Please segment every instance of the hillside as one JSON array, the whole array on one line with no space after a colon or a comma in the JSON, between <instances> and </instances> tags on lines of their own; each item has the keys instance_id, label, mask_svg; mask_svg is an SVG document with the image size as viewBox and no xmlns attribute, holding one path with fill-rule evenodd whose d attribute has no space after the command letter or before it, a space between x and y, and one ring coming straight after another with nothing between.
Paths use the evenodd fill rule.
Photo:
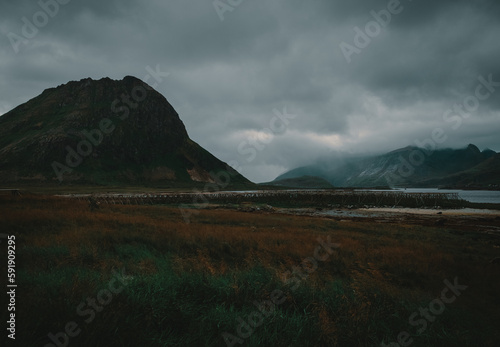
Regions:
<instances>
[{"instance_id":1,"label":"hillside","mask_svg":"<svg viewBox=\"0 0 500 347\"><path fill-rule=\"evenodd\" d=\"M424 182L429 185L445 186L451 188L466 188L470 189L477 188L489 188L500 189L500 154L495 154L495 155L475 166L467 170L455 173L438 180L435 182L432 181Z\"/></svg>"},{"instance_id":2,"label":"hillside","mask_svg":"<svg viewBox=\"0 0 500 347\"><path fill-rule=\"evenodd\" d=\"M119 81L106 78L98 80L86 79L75 81L46 90L41 94L0 117L0 183L38 183L116 185L124 184L173 186L190 184L194 182L214 182L219 180L233 184L248 185L249 181L190 139L185 128L176 111L162 95L137 78L128 76Z\"/></svg>"},{"instance_id":3,"label":"hillside","mask_svg":"<svg viewBox=\"0 0 500 347\"><path fill-rule=\"evenodd\" d=\"M301 188L305 189L310 188L326 189L330 188L334 188L334 186L324 179L319 177L309 176L302 176L295 178L287 178L266 183L262 183L261 185L266 185L282 187L297 188Z\"/></svg>"},{"instance_id":4,"label":"hillside","mask_svg":"<svg viewBox=\"0 0 500 347\"><path fill-rule=\"evenodd\" d=\"M381 155L363 158L344 158L340 160L324 160L312 165L302 167L291 170L276 178L277 181L299 177L306 175L321 177L337 187L374 187L378 186L433 187L445 186L459 188L473 185L479 188L486 188L500 185L500 161L496 152L489 150L480 151L475 145L470 144L466 148L458 149L440 149L431 153L419 148L410 146Z\"/></svg>"}]
</instances>

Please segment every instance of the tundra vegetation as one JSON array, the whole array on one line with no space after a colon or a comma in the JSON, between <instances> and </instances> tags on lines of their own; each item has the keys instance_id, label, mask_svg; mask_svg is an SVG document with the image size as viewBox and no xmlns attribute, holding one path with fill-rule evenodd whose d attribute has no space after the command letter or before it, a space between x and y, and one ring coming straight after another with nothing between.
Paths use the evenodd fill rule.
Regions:
<instances>
[{"instance_id":1,"label":"tundra vegetation","mask_svg":"<svg viewBox=\"0 0 500 347\"><path fill-rule=\"evenodd\" d=\"M491 260L499 256L500 240L475 233L473 225L463 227L409 224L399 221L380 223L278 214L267 211L250 213L227 209L200 209L186 224L177 205L104 205L91 209L88 202L38 195L19 196L0 195L0 221L3 232L16 235L17 259L17 319L16 343L25 346L185 346L241 345L252 346L368 346L412 341L412 346L498 346L500 341L499 325L500 289L499 265ZM274 298L277 303L252 329L251 333L242 326L259 305ZM316 254L319 238L338 244L325 260L315 264L304 262ZM458 296L448 291L443 310L436 303L448 285L454 286L456 281L463 289ZM7 321L6 311L2 310L2 321ZM1 247L1 257L5 260L5 247ZM301 281L286 281L293 276Z\"/></svg>"}]
</instances>

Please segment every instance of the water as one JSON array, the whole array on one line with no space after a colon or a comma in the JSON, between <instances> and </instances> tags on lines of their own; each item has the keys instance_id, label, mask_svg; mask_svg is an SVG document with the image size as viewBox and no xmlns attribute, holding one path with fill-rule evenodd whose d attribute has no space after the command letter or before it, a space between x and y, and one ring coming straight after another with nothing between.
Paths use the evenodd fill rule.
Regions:
<instances>
[{"instance_id":1,"label":"water","mask_svg":"<svg viewBox=\"0 0 500 347\"><path fill-rule=\"evenodd\" d=\"M454 190L431 188L408 188L406 189L396 189L399 191L410 193L458 193L461 198L470 202L477 203L500 203L500 191L471 190Z\"/></svg>"},{"instance_id":2,"label":"water","mask_svg":"<svg viewBox=\"0 0 500 347\"><path fill-rule=\"evenodd\" d=\"M384 190L378 190L366 189L366 191L382 191L416 193L458 193L461 198L470 202L477 203L496 203L500 204L500 191L472 190L451 190L447 189L427 188L407 188L406 191L403 187L402 189ZM252 193L263 192L258 190L248 190L244 191L229 191L236 193ZM283 190L286 191L294 192L297 191L306 191L304 190L291 189L289 190ZM323 191L323 189L310 189L310 191ZM365 190L364 188L359 190Z\"/></svg>"}]
</instances>

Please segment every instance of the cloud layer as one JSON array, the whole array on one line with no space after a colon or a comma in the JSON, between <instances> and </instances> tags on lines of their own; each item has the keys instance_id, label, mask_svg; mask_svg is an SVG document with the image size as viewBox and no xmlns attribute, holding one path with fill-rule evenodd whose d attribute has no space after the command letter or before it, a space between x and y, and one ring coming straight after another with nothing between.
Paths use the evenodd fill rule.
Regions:
<instances>
[{"instance_id":1,"label":"cloud layer","mask_svg":"<svg viewBox=\"0 0 500 347\"><path fill-rule=\"evenodd\" d=\"M147 66L171 73L156 89L164 95L179 113L192 139L223 160L237 166L244 175L256 182L272 180L285 170L310 163L318 157L340 152L347 154L375 154L416 143L432 136L433 130L440 127L448 137L441 147L461 147L470 143L500 151L500 83L499 46L500 28L500 2L493 0L458 1L360 0L351 1L329 0L306 2L296 0L189 2L184 0L152 1L43 0L39 2L6 0L0 6L0 114L37 95L46 88L87 77L120 79L127 75L143 78L148 74ZM294 114L283 131L273 132L270 125L277 112ZM490 94L473 104L480 76L495 81L480 95ZM455 107L466 101L473 105L461 115ZM352 47L356 52L349 55L340 47Z\"/></svg>"}]
</instances>

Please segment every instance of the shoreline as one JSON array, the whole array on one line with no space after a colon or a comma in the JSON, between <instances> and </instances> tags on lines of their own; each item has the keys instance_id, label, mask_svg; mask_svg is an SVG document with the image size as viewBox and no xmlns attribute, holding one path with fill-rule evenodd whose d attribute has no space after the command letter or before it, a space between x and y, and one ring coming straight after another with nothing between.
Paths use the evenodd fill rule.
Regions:
<instances>
[{"instance_id":1,"label":"shoreline","mask_svg":"<svg viewBox=\"0 0 500 347\"><path fill-rule=\"evenodd\" d=\"M457 209L433 209L411 208L398 208L376 207L371 208L362 208L357 210L363 211L374 212L401 213L423 215L439 215L460 216L483 215L495 215L500 216L500 210L488 209L469 208Z\"/></svg>"}]
</instances>

